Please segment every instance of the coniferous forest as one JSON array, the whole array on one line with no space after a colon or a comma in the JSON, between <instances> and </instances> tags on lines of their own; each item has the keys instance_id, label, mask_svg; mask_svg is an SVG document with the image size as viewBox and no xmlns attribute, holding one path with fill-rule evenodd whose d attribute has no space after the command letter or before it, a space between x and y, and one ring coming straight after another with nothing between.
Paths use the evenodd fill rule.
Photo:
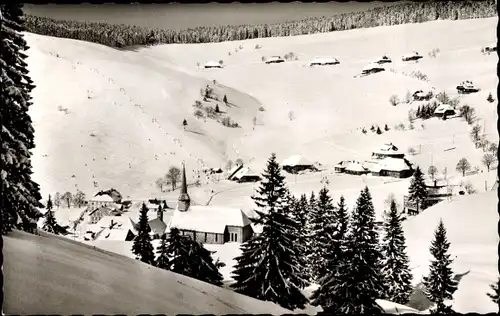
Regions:
<instances>
[{"instance_id":1,"label":"coniferous forest","mask_svg":"<svg viewBox=\"0 0 500 316\"><path fill-rule=\"evenodd\" d=\"M124 25L115 25L99 22L82 22L57 20L49 18L27 15L25 27L28 32L45 35L87 41L120 48L125 46L168 44L175 43L199 43L233 41L259 38L292 36L364 28L426 22L436 20L451 20L481 18L497 16L495 0L479 1L442 1L414 2L386 7L376 8L367 11L346 13L330 17L310 18L282 23L250 25L197 27L180 31Z\"/></svg>"}]
</instances>

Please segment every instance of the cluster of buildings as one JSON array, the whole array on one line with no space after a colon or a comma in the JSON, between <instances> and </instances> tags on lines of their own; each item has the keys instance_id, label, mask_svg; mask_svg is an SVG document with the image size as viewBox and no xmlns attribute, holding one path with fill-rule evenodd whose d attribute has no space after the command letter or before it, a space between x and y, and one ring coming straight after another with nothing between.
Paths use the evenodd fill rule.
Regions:
<instances>
[{"instance_id":1,"label":"cluster of buildings","mask_svg":"<svg viewBox=\"0 0 500 316\"><path fill-rule=\"evenodd\" d=\"M183 165L180 192L176 208L172 210L166 207L165 201L156 200L145 203L148 209L149 226L151 239L158 239L169 233L171 228L177 228L182 235L187 235L199 242L211 244L222 244L228 242L245 242L255 234L254 227L246 214L238 208L198 205L193 205L187 189L186 172ZM87 231L84 236L84 240L101 240L132 241L138 233L137 219L132 219L130 215L132 206L118 203L110 195L105 194L96 196L89 202L89 206ZM142 207L142 202L134 206L138 208Z\"/></svg>"},{"instance_id":2,"label":"cluster of buildings","mask_svg":"<svg viewBox=\"0 0 500 316\"><path fill-rule=\"evenodd\" d=\"M406 178L411 176L414 170L410 162L405 158L405 154L400 151L396 146L391 143L387 143L377 150L373 152L370 160L362 162L355 160L342 161L334 166L334 171L338 173L344 173L354 175L359 175L370 174L374 176L385 176L399 178Z\"/></svg>"}]
</instances>

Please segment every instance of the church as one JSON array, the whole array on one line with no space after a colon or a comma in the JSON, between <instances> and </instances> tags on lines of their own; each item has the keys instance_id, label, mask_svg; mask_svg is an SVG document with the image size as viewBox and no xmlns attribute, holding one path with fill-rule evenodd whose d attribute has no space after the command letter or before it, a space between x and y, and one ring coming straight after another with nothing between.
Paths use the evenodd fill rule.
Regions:
<instances>
[{"instance_id":1,"label":"church","mask_svg":"<svg viewBox=\"0 0 500 316\"><path fill-rule=\"evenodd\" d=\"M168 225L168 230L175 227L184 235L190 236L192 239L201 243L212 244L222 244L228 242L235 242L242 243L250 239L254 233L249 218L241 209L237 208L224 207L214 206L192 205L190 197L188 193L187 186L185 166L183 165L181 180L180 194L178 198L178 204Z\"/></svg>"}]
</instances>

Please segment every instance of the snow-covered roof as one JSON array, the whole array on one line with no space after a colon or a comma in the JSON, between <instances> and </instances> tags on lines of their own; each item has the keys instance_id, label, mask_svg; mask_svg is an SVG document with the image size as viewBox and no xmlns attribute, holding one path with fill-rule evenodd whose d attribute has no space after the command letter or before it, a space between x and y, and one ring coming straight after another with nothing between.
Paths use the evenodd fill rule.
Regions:
<instances>
[{"instance_id":1,"label":"snow-covered roof","mask_svg":"<svg viewBox=\"0 0 500 316\"><path fill-rule=\"evenodd\" d=\"M156 218L154 219L149 221L148 223L152 233L155 234L163 234L166 230L167 226L160 218Z\"/></svg>"},{"instance_id":2,"label":"snow-covered roof","mask_svg":"<svg viewBox=\"0 0 500 316\"><path fill-rule=\"evenodd\" d=\"M309 62L312 63L338 63L338 60L336 58L332 57L315 57L314 59Z\"/></svg>"},{"instance_id":3,"label":"snow-covered roof","mask_svg":"<svg viewBox=\"0 0 500 316\"><path fill-rule=\"evenodd\" d=\"M304 165L309 166L313 164L308 160L301 155L299 154L295 154L297 155L293 155L283 161L282 166L297 166Z\"/></svg>"},{"instance_id":4,"label":"snow-covered roof","mask_svg":"<svg viewBox=\"0 0 500 316\"><path fill-rule=\"evenodd\" d=\"M434 112L435 114L440 113L440 114L444 113L449 110L454 111L454 108L451 106L447 104L440 104L436 109Z\"/></svg>"},{"instance_id":5,"label":"snow-covered roof","mask_svg":"<svg viewBox=\"0 0 500 316\"><path fill-rule=\"evenodd\" d=\"M221 67L221 66L218 62L212 61L207 61L204 66L209 67Z\"/></svg>"},{"instance_id":6,"label":"snow-covered roof","mask_svg":"<svg viewBox=\"0 0 500 316\"><path fill-rule=\"evenodd\" d=\"M351 161L347 163L346 166L345 170L349 171L353 171L357 172L366 171L366 170L359 161Z\"/></svg>"},{"instance_id":7,"label":"snow-covered roof","mask_svg":"<svg viewBox=\"0 0 500 316\"><path fill-rule=\"evenodd\" d=\"M410 170L410 168L409 164L404 158L400 158L386 157L380 163L381 170L396 171Z\"/></svg>"},{"instance_id":8,"label":"snow-covered roof","mask_svg":"<svg viewBox=\"0 0 500 316\"><path fill-rule=\"evenodd\" d=\"M376 63L371 63L367 65L362 69L363 72L375 69L385 69L384 67Z\"/></svg>"},{"instance_id":9,"label":"snow-covered roof","mask_svg":"<svg viewBox=\"0 0 500 316\"><path fill-rule=\"evenodd\" d=\"M419 314L421 313L417 310L413 308L403 305L385 300L377 299L376 302L381 306L384 311L384 313L391 314L401 314L410 313Z\"/></svg>"},{"instance_id":10,"label":"snow-covered roof","mask_svg":"<svg viewBox=\"0 0 500 316\"><path fill-rule=\"evenodd\" d=\"M136 233L135 227L135 224L129 216L105 216L96 224L98 227L105 228L110 227L112 222L115 224L113 229L130 229L133 231L132 232Z\"/></svg>"},{"instance_id":11,"label":"snow-covered roof","mask_svg":"<svg viewBox=\"0 0 500 316\"><path fill-rule=\"evenodd\" d=\"M418 52L411 52L413 53L403 55L403 58L407 58L421 56Z\"/></svg>"},{"instance_id":12,"label":"snow-covered roof","mask_svg":"<svg viewBox=\"0 0 500 316\"><path fill-rule=\"evenodd\" d=\"M226 226L231 226L244 227L250 224L250 221L245 213L240 208L234 208L214 206L208 206L194 205L189 207L188 211L184 212L176 210L167 226L168 230L173 227L185 230L191 230L201 232L217 233L221 234L224 233Z\"/></svg>"},{"instance_id":13,"label":"snow-covered roof","mask_svg":"<svg viewBox=\"0 0 500 316\"><path fill-rule=\"evenodd\" d=\"M281 56L272 56L268 58L267 57L266 61L272 61L283 60L285 59L281 58Z\"/></svg>"},{"instance_id":14,"label":"snow-covered roof","mask_svg":"<svg viewBox=\"0 0 500 316\"><path fill-rule=\"evenodd\" d=\"M232 179L237 172L243 168L243 165L236 165L232 167L228 173L228 178L231 179Z\"/></svg>"},{"instance_id":15,"label":"snow-covered roof","mask_svg":"<svg viewBox=\"0 0 500 316\"><path fill-rule=\"evenodd\" d=\"M95 196L93 198L88 201L95 202L114 202L113 198L110 196L106 194L101 195Z\"/></svg>"},{"instance_id":16,"label":"snow-covered roof","mask_svg":"<svg viewBox=\"0 0 500 316\"><path fill-rule=\"evenodd\" d=\"M234 174L233 179L239 179L243 177L244 176L260 176L259 174L255 172L251 169L248 167L244 167L239 170L239 171Z\"/></svg>"},{"instance_id":17,"label":"snow-covered roof","mask_svg":"<svg viewBox=\"0 0 500 316\"><path fill-rule=\"evenodd\" d=\"M367 169L371 172L380 172L380 171L382 168L380 161L365 161L363 165L363 167Z\"/></svg>"},{"instance_id":18,"label":"snow-covered roof","mask_svg":"<svg viewBox=\"0 0 500 316\"><path fill-rule=\"evenodd\" d=\"M385 143L378 149L373 152L374 154L391 155L401 154L401 151L399 151L398 147L397 147L391 143Z\"/></svg>"}]
</instances>

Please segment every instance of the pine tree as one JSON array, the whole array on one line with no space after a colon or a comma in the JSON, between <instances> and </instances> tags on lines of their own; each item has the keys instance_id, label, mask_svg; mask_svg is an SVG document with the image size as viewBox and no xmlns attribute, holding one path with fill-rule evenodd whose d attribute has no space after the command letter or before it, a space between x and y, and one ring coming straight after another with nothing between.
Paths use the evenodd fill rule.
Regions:
<instances>
[{"instance_id":1,"label":"pine tree","mask_svg":"<svg viewBox=\"0 0 500 316\"><path fill-rule=\"evenodd\" d=\"M24 16L21 3L0 4L1 46L0 53L1 85L0 99L2 123L1 137L2 141L1 158L2 169L1 184L1 203L2 207L1 218L1 233L5 235L14 228L32 232L36 230L38 220L42 215L38 208L42 208L39 186L31 178L32 173L31 152L35 147L33 126L28 111L32 103L30 93L35 86L29 76L25 60L27 56L24 52L29 48L23 38L24 24Z\"/></svg>"},{"instance_id":2,"label":"pine tree","mask_svg":"<svg viewBox=\"0 0 500 316\"><path fill-rule=\"evenodd\" d=\"M338 208L335 212L335 230L332 235L332 239L325 251L325 256L327 271L319 280L319 288L315 291L313 293L310 299L313 306L321 306L325 312L336 312L338 308L338 303L343 299L339 297L331 294L335 294L335 287L331 287L337 284L335 282L337 277L342 271L342 265L344 265L346 240L348 229L348 215L344 197L342 195L338 204Z\"/></svg>"},{"instance_id":3,"label":"pine tree","mask_svg":"<svg viewBox=\"0 0 500 316\"><path fill-rule=\"evenodd\" d=\"M327 271L327 259L325 255L329 246L332 241L333 235L335 231L335 210L327 188L324 188L319 191L318 200L316 204L317 210L312 214L311 223L311 235L312 253L309 262L314 279L317 280L324 276Z\"/></svg>"},{"instance_id":4,"label":"pine tree","mask_svg":"<svg viewBox=\"0 0 500 316\"><path fill-rule=\"evenodd\" d=\"M350 228L346 238L346 246L343 253L342 259L337 269L335 276L323 286L331 288L330 304L332 304L336 313L363 313L378 314L382 312L382 308L376 303L376 299L383 297L383 285L382 276L380 272L381 264L381 255L378 242L378 234L375 227L375 213L370 192L366 186L359 196L354 210L351 215L349 224Z\"/></svg>"},{"instance_id":5,"label":"pine tree","mask_svg":"<svg viewBox=\"0 0 500 316\"><path fill-rule=\"evenodd\" d=\"M151 241L151 238L149 234L150 230L147 214L148 210L145 204L143 202L140 212L138 225L137 229L138 233L133 242L132 253L137 257L135 258L139 260L148 264L154 264L154 260L155 258Z\"/></svg>"},{"instance_id":6,"label":"pine tree","mask_svg":"<svg viewBox=\"0 0 500 316\"><path fill-rule=\"evenodd\" d=\"M257 191L257 196L252 197L259 209L256 212L259 218L252 220L263 227L262 233L241 245L242 254L235 259L237 263L233 272L233 277L236 282L232 286L236 292L258 299L273 302L288 309L304 308L307 300L300 290L308 285L307 276L305 272L304 259L301 245L296 244L299 237L299 225L291 216L291 197L285 186L284 178L281 174L280 166L276 161L276 157L273 153L267 164L260 187Z\"/></svg>"},{"instance_id":7,"label":"pine tree","mask_svg":"<svg viewBox=\"0 0 500 316\"><path fill-rule=\"evenodd\" d=\"M446 230L441 219L434 234L434 239L431 243L430 252L434 258L431 262L429 269L430 271L428 276L423 278L424 293L430 301L436 304L435 309L431 312L436 313L445 313L451 311L450 307L445 305L445 300L451 300L453 297L453 293L457 290L458 282L454 280L451 265L453 261L448 253L450 244L447 239L446 234Z\"/></svg>"},{"instance_id":8,"label":"pine tree","mask_svg":"<svg viewBox=\"0 0 500 316\"><path fill-rule=\"evenodd\" d=\"M405 250L406 247L404 233L402 227L402 220L398 212L395 200L391 199L390 210L387 214L386 220L384 224L384 235L382 249L383 258L382 261L382 272L386 289L385 298L390 301L405 305L408 301L413 289L411 284L412 278L411 272L409 266L409 259Z\"/></svg>"},{"instance_id":9,"label":"pine tree","mask_svg":"<svg viewBox=\"0 0 500 316\"><path fill-rule=\"evenodd\" d=\"M223 102L227 105L228 102L227 97L228 96L224 95L223 100Z\"/></svg>"},{"instance_id":10,"label":"pine tree","mask_svg":"<svg viewBox=\"0 0 500 316\"><path fill-rule=\"evenodd\" d=\"M495 284L491 284L490 286L493 291L493 293L487 293L487 295L495 304L499 304L499 299L500 291L499 289L500 279L499 277L497 281Z\"/></svg>"},{"instance_id":11,"label":"pine tree","mask_svg":"<svg viewBox=\"0 0 500 316\"><path fill-rule=\"evenodd\" d=\"M420 205L421 209L425 209L426 205L426 202L428 195L427 187L426 187L421 169L417 166L414 173L413 177L411 180L409 188L409 194L408 199L416 202Z\"/></svg>"},{"instance_id":12,"label":"pine tree","mask_svg":"<svg viewBox=\"0 0 500 316\"><path fill-rule=\"evenodd\" d=\"M169 262L170 264L168 253L167 243L166 239L166 235L162 235L160 245L158 246L156 251L157 257L155 262L155 266L162 269L169 269Z\"/></svg>"},{"instance_id":13,"label":"pine tree","mask_svg":"<svg viewBox=\"0 0 500 316\"><path fill-rule=\"evenodd\" d=\"M53 205L50 194L47 202L46 209L47 210L45 214L44 215L45 221L42 227L43 230L57 235L64 235L68 234L68 226L60 226L56 221L53 209Z\"/></svg>"},{"instance_id":14,"label":"pine tree","mask_svg":"<svg viewBox=\"0 0 500 316\"><path fill-rule=\"evenodd\" d=\"M223 278L218 270L219 264L218 262L214 263L210 252L197 242L186 236L182 236L177 228L171 228L170 234L166 241L167 245L166 253L170 259L168 263L168 270L209 283L219 286L221 286Z\"/></svg>"},{"instance_id":15,"label":"pine tree","mask_svg":"<svg viewBox=\"0 0 500 316\"><path fill-rule=\"evenodd\" d=\"M217 113L221 112L220 111L219 107L216 103L215 112Z\"/></svg>"}]
</instances>

